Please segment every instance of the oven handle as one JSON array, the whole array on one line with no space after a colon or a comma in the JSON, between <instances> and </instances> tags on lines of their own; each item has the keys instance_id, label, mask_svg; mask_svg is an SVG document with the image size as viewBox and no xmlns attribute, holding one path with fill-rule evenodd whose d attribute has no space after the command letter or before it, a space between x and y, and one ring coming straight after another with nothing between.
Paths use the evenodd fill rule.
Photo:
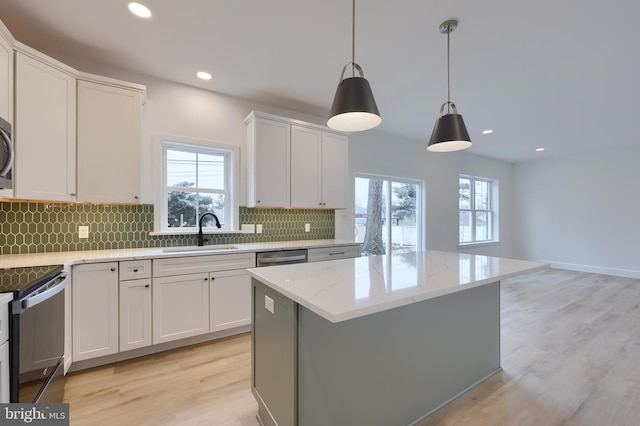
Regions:
<instances>
[{"instance_id":1,"label":"oven handle","mask_svg":"<svg viewBox=\"0 0 640 426\"><path fill-rule=\"evenodd\" d=\"M66 272L60 272L62 273L43 286L45 290L37 293L21 301L21 306L22 310L28 309L50 298L64 290L66 288L68 281Z\"/></svg>"}]
</instances>

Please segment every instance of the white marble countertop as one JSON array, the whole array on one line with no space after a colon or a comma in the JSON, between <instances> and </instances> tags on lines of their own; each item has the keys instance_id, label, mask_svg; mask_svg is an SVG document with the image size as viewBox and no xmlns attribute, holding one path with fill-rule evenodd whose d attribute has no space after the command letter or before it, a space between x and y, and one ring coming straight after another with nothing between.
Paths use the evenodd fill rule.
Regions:
<instances>
[{"instance_id":1,"label":"white marble countertop","mask_svg":"<svg viewBox=\"0 0 640 426\"><path fill-rule=\"evenodd\" d=\"M62 264L66 267L74 264L85 263L95 263L107 261L121 261L168 257L180 257L204 255L236 253L307 248L331 247L338 245L359 245L353 241L344 240L326 239L324 240L308 240L273 242L204 246L214 250L202 250L204 247L182 247L186 249L193 248L193 251L164 251L177 249L179 247L147 248L103 250L74 251L66 252L5 255L0 256L0 268L7 268L33 266L54 265ZM225 247L234 247L228 250L216 250Z\"/></svg>"},{"instance_id":2,"label":"white marble countertop","mask_svg":"<svg viewBox=\"0 0 640 426\"><path fill-rule=\"evenodd\" d=\"M287 265L248 269L251 275L271 288L326 319L335 323L398 307L487 284L524 272L549 267L543 263L477 255L432 251L379 256L373 256L313 263Z\"/></svg>"}]
</instances>

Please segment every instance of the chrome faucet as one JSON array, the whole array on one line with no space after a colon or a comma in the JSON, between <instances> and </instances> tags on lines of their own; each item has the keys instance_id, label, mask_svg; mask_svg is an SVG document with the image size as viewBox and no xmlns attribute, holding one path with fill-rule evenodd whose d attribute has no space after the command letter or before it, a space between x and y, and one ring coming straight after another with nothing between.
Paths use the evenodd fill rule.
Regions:
<instances>
[{"instance_id":1,"label":"chrome faucet","mask_svg":"<svg viewBox=\"0 0 640 426\"><path fill-rule=\"evenodd\" d=\"M208 239L204 239L203 234L202 228L203 224L203 220L206 216L211 215L215 219L215 223L217 228L221 228L221 225L218 218L214 213L210 212L205 212L207 213L202 214L199 219L199 230L197 240L197 246L202 246L204 245L204 241L208 241Z\"/></svg>"}]
</instances>

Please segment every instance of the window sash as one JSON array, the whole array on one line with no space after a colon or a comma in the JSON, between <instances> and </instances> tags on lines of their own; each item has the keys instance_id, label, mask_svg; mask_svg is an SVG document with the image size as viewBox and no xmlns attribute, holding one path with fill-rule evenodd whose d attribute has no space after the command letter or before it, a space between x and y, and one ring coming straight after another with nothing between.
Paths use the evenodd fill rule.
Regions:
<instances>
[{"instance_id":1,"label":"window sash","mask_svg":"<svg viewBox=\"0 0 640 426\"><path fill-rule=\"evenodd\" d=\"M493 188L494 182L488 179L478 178L467 176L459 176L459 243L464 244L479 242L486 242L494 240L494 231ZM478 183L485 185L486 192L480 201L488 208L476 208L478 195L476 187ZM462 208L463 201L461 195L469 196L469 200L464 200L469 206L469 208ZM485 215L486 219L484 226L479 226L478 218ZM479 229L485 228L484 236L478 236ZM462 184L468 184L468 188L461 189ZM467 218L465 222L462 217Z\"/></svg>"},{"instance_id":2,"label":"window sash","mask_svg":"<svg viewBox=\"0 0 640 426\"><path fill-rule=\"evenodd\" d=\"M169 215L168 196L170 192L179 192L218 195L224 196L224 205L223 214L224 218L223 229L230 229L231 224L232 204L232 198L230 182L231 177L232 157L232 151L219 148L203 146L197 146L189 144L164 140L162 143L162 162L163 176L161 224L161 229L174 231L181 228L169 227L168 220ZM167 150L191 153L199 155L219 156L223 157L223 189L215 188L198 187L199 171L199 160L196 156L195 173L196 181L192 187L183 187L172 185L168 185L168 157ZM206 226L202 229L213 230L218 229L213 226ZM184 229L191 230L195 228L190 226Z\"/></svg>"}]
</instances>

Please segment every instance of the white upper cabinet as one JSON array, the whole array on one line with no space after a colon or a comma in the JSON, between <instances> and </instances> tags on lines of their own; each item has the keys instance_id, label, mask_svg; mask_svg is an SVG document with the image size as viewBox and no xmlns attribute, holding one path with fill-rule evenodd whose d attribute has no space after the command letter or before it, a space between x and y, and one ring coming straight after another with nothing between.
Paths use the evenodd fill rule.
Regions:
<instances>
[{"instance_id":1,"label":"white upper cabinet","mask_svg":"<svg viewBox=\"0 0 640 426\"><path fill-rule=\"evenodd\" d=\"M348 138L341 134L337 134L296 125L291 125L291 206L302 208L328 208L335 209L346 208L346 191L348 168Z\"/></svg>"},{"instance_id":2,"label":"white upper cabinet","mask_svg":"<svg viewBox=\"0 0 640 426\"><path fill-rule=\"evenodd\" d=\"M321 197L321 173L320 166L322 135L322 131L301 126L293 125L291 127L291 205L302 208L319 208L323 207Z\"/></svg>"},{"instance_id":3,"label":"white upper cabinet","mask_svg":"<svg viewBox=\"0 0 640 426\"><path fill-rule=\"evenodd\" d=\"M322 132L321 167L321 197L322 207L335 209L346 208L347 204L347 194L346 190L348 178L348 139L346 135Z\"/></svg>"},{"instance_id":4,"label":"white upper cabinet","mask_svg":"<svg viewBox=\"0 0 640 426\"><path fill-rule=\"evenodd\" d=\"M247 124L248 176L248 207L290 207L290 127L288 123L256 117Z\"/></svg>"},{"instance_id":5,"label":"white upper cabinet","mask_svg":"<svg viewBox=\"0 0 640 426\"><path fill-rule=\"evenodd\" d=\"M17 51L16 56L14 141L16 153L15 162L15 198L58 201L76 201L76 81L75 77L59 68Z\"/></svg>"},{"instance_id":6,"label":"white upper cabinet","mask_svg":"<svg viewBox=\"0 0 640 426\"><path fill-rule=\"evenodd\" d=\"M5 37L3 33L3 26L0 22L0 117L11 123L13 122L13 105L14 83L13 72L14 74L13 48L11 44Z\"/></svg>"},{"instance_id":7,"label":"white upper cabinet","mask_svg":"<svg viewBox=\"0 0 640 426\"><path fill-rule=\"evenodd\" d=\"M139 203L140 179L141 121L142 111L141 90L130 89L94 82L78 80L78 124L77 131L78 145L77 160L78 182L77 188L78 201L90 202Z\"/></svg>"},{"instance_id":8,"label":"white upper cabinet","mask_svg":"<svg viewBox=\"0 0 640 426\"><path fill-rule=\"evenodd\" d=\"M248 140L248 207L336 208L346 208L346 190L348 170L348 138L345 134L332 132L325 127L261 113L252 112L246 119Z\"/></svg>"}]
</instances>

